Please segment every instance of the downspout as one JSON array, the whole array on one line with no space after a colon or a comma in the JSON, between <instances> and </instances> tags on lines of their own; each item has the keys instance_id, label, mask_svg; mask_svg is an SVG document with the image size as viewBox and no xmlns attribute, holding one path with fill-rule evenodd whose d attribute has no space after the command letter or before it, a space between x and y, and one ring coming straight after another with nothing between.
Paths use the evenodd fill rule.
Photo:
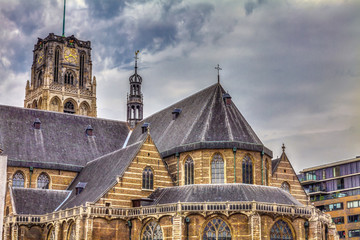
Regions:
<instances>
[{"instance_id":1,"label":"downspout","mask_svg":"<svg viewBox=\"0 0 360 240\"><path fill-rule=\"evenodd\" d=\"M177 161L177 186L179 186L179 159L180 155L177 151L176 153Z\"/></svg>"},{"instance_id":2,"label":"downspout","mask_svg":"<svg viewBox=\"0 0 360 240\"><path fill-rule=\"evenodd\" d=\"M33 167L29 167L30 174L29 179L29 188L31 188L31 179L33 172Z\"/></svg>"},{"instance_id":3,"label":"downspout","mask_svg":"<svg viewBox=\"0 0 360 240\"><path fill-rule=\"evenodd\" d=\"M189 240L189 230L190 218L188 217L185 218L186 228L186 240Z\"/></svg>"},{"instance_id":4,"label":"downspout","mask_svg":"<svg viewBox=\"0 0 360 240\"><path fill-rule=\"evenodd\" d=\"M262 185L264 185L264 181L263 166L263 158L264 152L262 149L261 156L261 171L262 181L261 179Z\"/></svg>"},{"instance_id":5,"label":"downspout","mask_svg":"<svg viewBox=\"0 0 360 240\"><path fill-rule=\"evenodd\" d=\"M127 224L128 222L129 232L129 240L133 239L131 237L132 230L131 232L132 228L132 223L129 219L128 221Z\"/></svg>"},{"instance_id":6,"label":"downspout","mask_svg":"<svg viewBox=\"0 0 360 240\"><path fill-rule=\"evenodd\" d=\"M237 148L235 147L233 147L234 161L234 183L236 183L236 154Z\"/></svg>"}]
</instances>

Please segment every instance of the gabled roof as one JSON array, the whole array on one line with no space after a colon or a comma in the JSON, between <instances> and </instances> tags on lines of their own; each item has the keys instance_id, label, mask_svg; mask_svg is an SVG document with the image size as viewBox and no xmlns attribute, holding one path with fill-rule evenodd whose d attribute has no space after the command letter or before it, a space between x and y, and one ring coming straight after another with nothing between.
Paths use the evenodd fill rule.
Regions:
<instances>
[{"instance_id":1,"label":"gabled roof","mask_svg":"<svg viewBox=\"0 0 360 240\"><path fill-rule=\"evenodd\" d=\"M141 127L144 122L150 123L150 129L151 135L163 158L177 152L181 152L204 148L231 148L236 147L240 149L256 151L263 151L271 157L273 153L265 147L232 101L228 106L224 101L223 96L226 93L220 84L215 84L193 95L184 99L145 119L135 128L130 139L129 143L137 142L142 133ZM174 119L172 115L175 108L181 110L180 114Z\"/></svg>"},{"instance_id":2,"label":"gabled roof","mask_svg":"<svg viewBox=\"0 0 360 240\"><path fill-rule=\"evenodd\" d=\"M3 154L8 155L8 165L22 167L38 167L50 169L54 169L78 171L89 161L106 154L121 148L127 136L129 130L125 122L102 119L69 114L14 107L0 105L0 148L4 150ZM88 125L92 126L94 136L88 136L84 133ZM33 124L37 117L41 122L41 130L34 129Z\"/></svg>"},{"instance_id":3,"label":"gabled roof","mask_svg":"<svg viewBox=\"0 0 360 240\"><path fill-rule=\"evenodd\" d=\"M281 160L281 158L276 158L278 159L273 159L271 163L272 163L272 173L273 175L275 171L276 171L279 164Z\"/></svg>"},{"instance_id":4,"label":"gabled roof","mask_svg":"<svg viewBox=\"0 0 360 240\"><path fill-rule=\"evenodd\" d=\"M71 195L67 201L61 206L61 209L71 208L71 207L83 205L87 202L94 203L99 199L112 187L117 183L117 177L121 177L133 160L143 144L144 140L146 140L147 134L143 134L142 139L138 142L128 146L126 148L120 149L92 161L88 163L74 180L68 189L72 191ZM85 187L80 194L76 195L75 189L79 182L87 183Z\"/></svg>"},{"instance_id":5,"label":"gabled roof","mask_svg":"<svg viewBox=\"0 0 360 240\"><path fill-rule=\"evenodd\" d=\"M299 201L294 198L291 194L279 188L266 186L246 184L236 183L231 184L207 184L189 185L177 187L161 188L156 189L148 198L155 200L149 205L164 204L183 202L215 202L238 201L251 201L271 203L294 205L302 205Z\"/></svg>"},{"instance_id":6,"label":"gabled roof","mask_svg":"<svg viewBox=\"0 0 360 240\"><path fill-rule=\"evenodd\" d=\"M12 198L13 206L16 211L16 214L30 214L39 215L53 212L69 195L71 191L55 190L42 189L22 188L11 188L11 194Z\"/></svg>"}]
</instances>

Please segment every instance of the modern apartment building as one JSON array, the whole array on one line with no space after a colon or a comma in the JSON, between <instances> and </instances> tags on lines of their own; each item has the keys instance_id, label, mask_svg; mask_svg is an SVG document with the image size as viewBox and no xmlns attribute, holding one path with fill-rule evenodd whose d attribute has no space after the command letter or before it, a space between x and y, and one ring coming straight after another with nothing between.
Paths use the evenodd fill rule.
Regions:
<instances>
[{"instance_id":1,"label":"modern apartment building","mask_svg":"<svg viewBox=\"0 0 360 240\"><path fill-rule=\"evenodd\" d=\"M348 239L355 240L360 239L360 156L350 159L322 165L305 169L300 172L299 180L301 181L301 184L315 206L321 210L330 214L337 228L337 230L341 239Z\"/></svg>"}]
</instances>

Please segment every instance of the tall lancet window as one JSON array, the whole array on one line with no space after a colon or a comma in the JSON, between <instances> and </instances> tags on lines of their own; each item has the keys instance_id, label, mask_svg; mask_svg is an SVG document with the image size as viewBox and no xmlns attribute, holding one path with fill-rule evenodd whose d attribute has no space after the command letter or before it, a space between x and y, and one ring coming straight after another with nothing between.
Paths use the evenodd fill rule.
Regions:
<instances>
[{"instance_id":1,"label":"tall lancet window","mask_svg":"<svg viewBox=\"0 0 360 240\"><path fill-rule=\"evenodd\" d=\"M146 167L143 171L142 180L142 188L145 189L153 189L153 173L151 168L150 167Z\"/></svg>"},{"instance_id":2,"label":"tall lancet window","mask_svg":"<svg viewBox=\"0 0 360 240\"><path fill-rule=\"evenodd\" d=\"M79 81L79 86L82 87L84 86L84 69L85 55L83 52L80 56L80 66Z\"/></svg>"},{"instance_id":3,"label":"tall lancet window","mask_svg":"<svg viewBox=\"0 0 360 240\"><path fill-rule=\"evenodd\" d=\"M186 159L184 167L185 169L185 185L195 184L194 183L194 163L191 157L190 156Z\"/></svg>"},{"instance_id":4,"label":"tall lancet window","mask_svg":"<svg viewBox=\"0 0 360 240\"><path fill-rule=\"evenodd\" d=\"M243 183L252 184L253 184L253 167L251 158L247 155L246 155L243 160L242 163L242 167Z\"/></svg>"},{"instance_id":5,"label":"tall lancet window","mask_svg":"<svg viewBox=\"0 0 360 240\"><path fill-rule=\"evenodd\" d=\"M214 156L211 163L211 171L212 177L211 182L214 183L224 183L224 163L223 159L221 155L217 153Z\"/></svg>"},{"instance_id":6,"label":"tall lancet window","mask_svg":"<svg viewBox=\"0 0 360 240\"><path fill-rule=\"evenodd\" d=\"M55 53L54 69L54 82L58 83L59 81L59 58L60 52L59 48L56 48Z\"/></svg>"}]
</instances>

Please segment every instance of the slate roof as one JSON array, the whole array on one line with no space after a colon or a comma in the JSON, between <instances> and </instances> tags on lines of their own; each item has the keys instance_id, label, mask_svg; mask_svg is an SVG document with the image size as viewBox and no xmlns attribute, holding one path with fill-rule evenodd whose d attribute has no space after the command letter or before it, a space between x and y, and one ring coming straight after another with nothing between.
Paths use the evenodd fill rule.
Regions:
<instances>
[{"instance_id":1,"label":"slate roof","mask_svg":"<svg viewBox=\"0 0 360 240\"><path fill-rule=\"evenodd\" d=\"M302 205L299 201L294 198L291 194L279 188L266 186L245 184L209 184L189 185L176 187L162 188L157 189L148 197L154 200L150 205L175 203L179 202L215 202L238 201L251 201L282 204L293 205Z\"/></svg>"},{"instance_id":2,"label":"slate roof","mask_svg":"<svg viewBox=\"0 0 360 240\"><path fill-rule=\"evenodd\" d=\"M55 190L42 189L20 188L11 188L12 193L11 193L16 212L18 214L32 214L39 215L53 212L69 195L71 191Z\"/></svg>"},{"instance_id":3,"label":"slate roof","mask_svg":"<svg viewBox=\"0 0 360 240\"><path fill-rule=\"evenodd\" d=\"M273 159L271 163L272 163L272 174L275 173L275 172L277 169L279 162L280 164L281 158L276 158L278 159Z\"/></svg>"},{"instance_id":4,"label":"slate roof","mask_svg":"<svg viewBox=\"0 0 360 240\"><path fill-rule=\"evenodd\" d=\"M78 171L89 161L106 154L114 151L122 147L129 131L126 122L116 121L69 114L14 107L0 105L0 148L4 150L3 154L8 155L8 165L22 167L32 167ZM86 136L85 130L89 124L93 127L93 136ZM33 124L37 117L41 122L41 130L34 129Z\"/></svg>"},{"instance_id":5,"label":"slate roof","mask_svg":"<svg viewBox=\"0 0 360 240\"><path fill-rule=\"evenodd\" d=\"M240 149L264 152L272 157L272 152L265 147L232 101L230 105L226 105L222 95L226 93L220 84L215 84L193 95L184 99L145 119L137 125L133 132L129 141L130 144L137 141L142 134L141 127L144 122L150 123L150 129L151 135L163 158L179 152L190 151L195 149L218 148L231 148L236 147ZM182 111L174 121L173 119L172 112L176 108Z\"/></svg>"},{"instance_id":6,"label":"slate roof","mask_svg":"<svg viewBox=\"0 0 360 240\"><path fill-rule=\"evenodd\" d=\"M135 157L146 138L147 134L143 134L143 138L138 142L128 146L126 148L120 149L99 158L88 163L74 180L68 189L72 191L71 195L61 208L62 209L70 208L76 206L85 205L86 202L95 202L112 187L117 183L117 177L122 176L127 168ZM77 195L75 189L79 182L86 183L85 187L81 193Z\"/></svg>"}]
</instances>

